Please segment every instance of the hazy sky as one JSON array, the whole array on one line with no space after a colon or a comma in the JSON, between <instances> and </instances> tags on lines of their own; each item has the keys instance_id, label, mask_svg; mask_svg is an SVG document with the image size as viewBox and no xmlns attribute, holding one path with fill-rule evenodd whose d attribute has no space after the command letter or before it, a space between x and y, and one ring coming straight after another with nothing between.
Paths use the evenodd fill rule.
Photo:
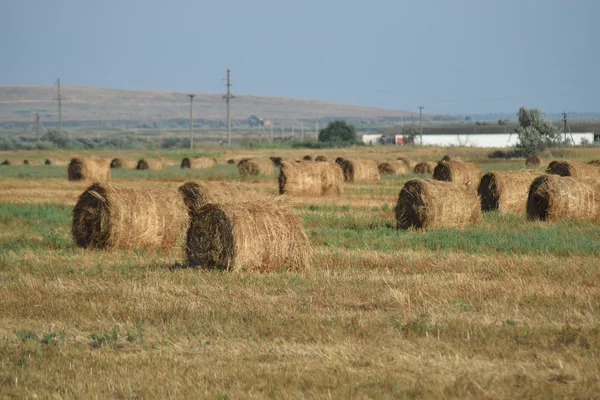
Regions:
<instances>
[{"instance_id":1,"label":"hazy sky","mask_svg":"<svg viewBox=\"0 0 600 400\"><path fill-rule=\"evenodd\" d=\"M377 107L412 110L423 104L426 112L449 113L516 112L519 106L538 107L547 112L570 111L600 111L600 0L504 0L440 1L268 0L190 1L140 0L71 0L67 1L31 0L0 0L0 85L51 85L58 76L64 84L107 87L199 92L222 92L226 68L232 69L233 94L254 94L335 101Z\"/></svg>"}]
</instances>

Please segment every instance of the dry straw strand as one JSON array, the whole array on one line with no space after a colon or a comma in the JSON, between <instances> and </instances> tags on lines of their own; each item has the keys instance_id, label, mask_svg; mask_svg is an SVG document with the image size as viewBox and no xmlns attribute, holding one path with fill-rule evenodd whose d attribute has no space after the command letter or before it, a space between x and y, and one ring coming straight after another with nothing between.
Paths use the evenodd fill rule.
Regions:
<instances>
[{"instance_id":1,"label":"dry straw strand","mask_svg":"<svg viewBox=\"0 0 600 400\"><path fill-rule=\"evenodd\" d=\"M482 172L478 164L472 163L467 163L459 161L440 161L434 169L433 178L437 180L451 182L476 186L479 182L482 176Z\"/></svg>"},{"instance_id":2,"label":"dry straw strand","mask_svg":"<svg viewBox=\"0 0 600 400\"><path fill-rule=\"evenodd\" d=\"M525 213L529 189L533 181L540 174L533 171L503 171L501 172L491 172L484 175L478 187L478 193L481 199L481 206L483 211L491 211L496 210L500 213Z\"/></svg>"},{"instance_id":3,"label":"dry straw strand","mask_svg":"<svg viewBox=\"0 0 600 400\"><path fill-rule=\"evenodd\" d=\"M274 167L273 163L270 159L266 158L251 158L249 159L243 159L239 162L238 167L238 172L240 176L274 175Z\"/></svg>"},{"instance_id":4,"label":"dry straw strand","mask_svg":"<svg viewBox=\"0 0 600 400\"><path fill-rule=\"evenodd\" d=\"M87 180L104 181L110 180L111 175L110 164L110 160L90 157L76 157L71 160L67 169L67 174L68 180L73 181Z\"/></svg>"},{"instance_id":5,"label":"dry straw strand","mask_svg":"<svg viewBox=\"0 0 600 400\"><path fill-rule=\"evenodd\" d=\"M327 162L303 163L285 162L282 163L278 181L280 194L301 195L339 195L343 194L344 176L342 170L337 164Z\"/></svg>"},{"instance_id":6,"label":"dry straw strand","mask_svg":"<svg viewBox=\"0 0 600 400\"><path fill-rule=\"evenodd\" d=\"M409 170L407 163L401 160L397 160L395 161L389 161L380 163L378 166L379 173L385 175L400 175L407 174Z\"/></svg>"},{"instance_id":7,"label":"dry straw strand","mask_svg":"<svg viewBox=\"0 0 600 400\"><path fill-rule=\"evenodd\" d=\"M464 185L444 181L414 179L407 182L404 186L399 195L395 210L397 225L397 229L408 229L412 227L416 229L425 230L436 228L453 228L462 229L470 225L475 224L480 220L481 212L480 202L476 192Z\"/></svg>"},{"instance_id":8,"label":"dry straw strand","mask_svg":"<svg viewBox=\"0 0 600 400\"><path fill-rule=\"evenodd\" d=\"M162 170L164 167L162 159L158 158L146 158L139 160L136 167L137 170Z\"/></svg>"},{"instance_id":9,"label":"dry straw strand","mask_svg":"<svg viewBox=\"0 0 600 400\"><path fill-rule=\"evenodd\" d=\"M112 159L110 164L110 168L121 168L134 169L137 167L138 161L128 158L115 158L113 159Z\"/></svg>"},{"instance_id":10,"label":"dry straw strand","mask_svg":"<svg viewBox=\"0 0 600 400\"><path fill-rule=\"evenodd\" d=\"M182 185L178 190L182 193L185 204L189 212L196 210L209 203L216 203L242 201L257 201L267 198L258 193L250 187L233 183L202 181L189 181Z\"/></svg>"},{"instance_id":11,"label":"dry straw strand","mask_svg":"<svg viewBox=\"0 0 600 400\"><path fill-rule=\"evenodd\" d=\"M210 168L214 167L218 162L213 158L204 157L194 158L184 157L181 163L181 168L199 169Z\"/></svg>"},{"instance_id":12,"label":"dry straw strand","mask_svg":"<svg viewBox=\"0 0 600 400\"><path fill-rule=\"evenodd\" d=\"M564 161L552 161L549 165L546 172L550 174L553 174L561 176L568 176L584 180L596 181L600 181L600 166L592 164L588 164L580 162L562 160Z\"/></svg>"},{"instance_id":13,"label":"dry straw strand","mask_svg":"<svg viewBox=\"0 0 600 400\"><path fill-rule=\"evenodd\" d=\"M283 268L300 270L310 268L310 249L307 237L304 231L302 220L289 208L275 202L248 202L244 203L210 203L191 213L187 237L186 256L189 265L205 268L215 268L224 270L237 271L244 269L261 271L276 270Z\"/></svg>"},{"instance_id":14,"label":"dry straw strand","mask_svg":"<svg viewBox=\"0 0 600 400\"><path fill-rule=\"evenodd\" d=\"M95 183L81 194L73 211L72 234L77 245L86 248L99 248L106 249L121 248L125 249L142 248L151 249L155 248L170 249L182 245L188 222L188 213L181 193L175 189L139 188L134 189L118 187L104 183Z\"/></svg>"},{"instance_id":15,"label":"dry straw strand","mask_svg":"<svg viewBox=\"0 0 600 400\"><path fill-rule=\"evenodd\" d=\"M380 177L377 163L375 160L359 159L347 159L342 162L340 166L343 170L344 176L346 182L375 181L379 181Z\"/></svg>"},{"instance_id":16,"label":"dry straw strand","mask_svg":"<svg viewBox=\"0 0 600 400\"><path fill-rule=\"evenodd\" d=\"M434 170L438 163L434 162L422 162L415 165L414 169L414 173L417 174L433 174Z\"/></svg>"}]
</instances>

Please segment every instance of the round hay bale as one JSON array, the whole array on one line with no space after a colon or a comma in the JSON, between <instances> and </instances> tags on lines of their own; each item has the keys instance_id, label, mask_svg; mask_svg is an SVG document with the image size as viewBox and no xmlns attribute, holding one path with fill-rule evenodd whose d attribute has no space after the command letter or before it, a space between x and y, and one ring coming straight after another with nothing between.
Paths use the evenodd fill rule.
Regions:
<instances>
[{"instance_id":1,"label":"round hay bale","mask_svg":"<svg viewBox=\"0 0 600 400\"><path fill-rule=\"evenodd\" d=\"M240 176L247 176L270 175L274 175L274 167L273 163L270 159L266 158L252 158L250 159L243 159L238 165L238 172Z\"/></svg>"},{"instance_id":2,"label":"round hay bale","mask_svg":"<svg viewBox=\"0 0 600 400\"><path fill-rule=\"evenodd\" d=\"M187 157L182 160L181 164L181 168L199 169L210 168L214 167L218 162L213 158L201 157L203 158L189 158Z\"/></svg>"},{"instance_id":3,"label":"round hay bale","mask_svg":"<svg viewBox=\"0 0 600 400\"><path fill-rule=\"evenodd\" d=\"M328 161L327 157L323 155L320 155L315 158L315 162L326 162Z\"/></svg>"},{"instance_id":4,"label":"round hay bale","mask_svg":"<svg viewBox=\"0 0 600 400\"><path fill-rule=\"evenodd\" d=\"M583 180L600 181L600 166L592 164L587 164L579 162L564 160L566 161L552 161L549 165L546 172L550 174L553 174L561 176L569 176Z\"/></svg>"},{"instance_id":5,"label":"round hay bale","mask_svg":"<svg viewBox=\"0 0 600 400\"><path fill-rule=\"evenodd\" d=\"M539 166L543 164L543 159L540 157L536 155L528 155L525 161L525 165L528 166Z\"/></svg>"},{"instance_id":6,"label":"round hay bale","mask_svg":"<svg viewBox=\"0 0 600 400\"><path fill-rule=\"evenodd\" d=\"M1 165L13 166L20 165L24 165L23 161L21 160L4 160Z\"/></svg>"},{"instance_id":7,"label":"round hay bale","mask_svg":"<svg viewBox=\"0 0 600 400\"><path fill-rule=\"evenodd\" d=\"M65 166L69 163L65 160L51 158L47 158L44 163L45 165L58 166Z\"/></svg>"},{"instance_id":8,"label":"round hay bale","mask_svg":"<svg viewBox=\"0 0 600 400\"><path fill-rule=\"evenodd\" d=\"M448 155L444 155L441 160L441 161L448 162L462 162L463 160L461 157Z\"/></svg>"},{"instance_id":9,"label":"round hay bale","mask_svg":"<svg viewBox=\"0 0 600 400\"><path fill-rule=\"evenodd\" d=\"M341 165L341 164L345 159L342 157L337 157L335 161L336 164Z\"/></svg>"},{"instance_id":10,"label":"round hay bale","mask_svg":"<svg viewBox=\"0 0 600 400\"><path fill-rule=\"evenodd\" d=\"M524 213L526 210L526 206L529 189L534 179L539 176L539 173L532 171L505 171L501 172L491 172L484 175L478 187L478 191L481 201L482 211L492 211L496 210L500 213Z\"/></svg>"},{"instance_id":11,"label":"round hay bale","mask_svg":"<svg viewBox=\"0 0 600 400\"><path fill-rule=\"evenodd\" d=\"M344 178L346 182L375 181L379 181L380 179L379 171L377 167L377 163L375 160L359 159L347 159L342 162L340 166L342 169L344 174Z\"/></svg>"},{"instance_id":12,"label":"round hay bale","mask_svg":"<svg viewBox=\"0 0 600 400\"><path fill-rule=\"evenodd\" d=\"M138 162L137 160L126 158L115 158L113 159L112 159L110 164L110 168L121 168L136 169Z\"/></svg>"},{"instance_id":13,"label":"round hay bale","mask_svg":"<svg viewBox=\"0 0 600 400\"><path fill-rule=\"evenodd\" d=\"M595 182L583 181L573 177L565 177L551 174L540 176L534 180L529 189L526 211L528 220L556 221L562 219L571 219L593 221L600 221L600 184Z\"/></svg>"},{"instance_id":14,"label":"round hay bale","mask_svg":"<svg viewBox=\"0 0 600 400\"><path fill-rule=\"evenodd\" d=\"M182 195L176 189L146 188L133 189L118 187L104 183L95 183L80 195L78 201L73 210L72 235L77 245L84 248L101 248L106 249L121 248L125 249L142 248L151 249L155 248L170 249L182 245L188 222L188 213Z\"/></svg>"},{"instance_id":15,"label":"round hay bale","mask_svg":"<svg viewBox=\"0 0 600 400\"><path fill-rule=\"evenodd\" d=\"M38 160L31 160L25 159L23 162L24 165L37 166L38 166L42 165L42 161Z\"/></svg>"},{"instance_id":16,"label":"round hay bale","mask_svg":"<svg viewBox=\"0 0 600 400\"><path fill-rule=\"evenodd\" d=\"M303 157L303 160L306 161L312 161L312 157L309 155L307 155Z\"/></svg>"},{"instance_id":17,"label":"round hay bale","mask_svg":"<svg viewBox=\"0 0 600 400\"><path fill-rule=\"evenodd\" d=\"M343 172L337 164L328 162L308 163L296 163L283 161L281 167L280 174L278 180L280 194L299 195L339 195L343 194L343 189L344 177Z\"/></svg>"},{"instance_id":18,"label":"round hay bale","mask_svg":"<svg viewBox=\"0 0 600 400\"><path fill-rule=\"evenodd\" d=\"M241 202L239 203L210 203L191 213L187 237L186 253L188 265L206 268L215 268L223 270L238 271L242 269L262 271L286 269L308 269L310 265L310 250L308 240L303 228L303 222L291 209L275 202Z\"/></svg>"},{"instance_id":19,"label":"round hay bale","mask_svg":"<svg viewBox=\"0 0 600 400\"><path fill-rule=\"evenodd\" d=\"M479 221L481 214L481 208L479 198L476 192L462 184L432 180L415 179L407 181L399 195L395 210L397 229L408 229L412 227L416 229L425 230L436 228L453 228L462 229Z\"/></svg>"},{"instance_id":20,"label":"round hay bale","mask_svg":"<svg viewBox=\"0 0 600 400\"><path fill-rule=\"evenodd\" d=\"M600 160L592 160L587 163L588 164L593 165L600 166Z\"/></svg>"},{"instance_id":21,"label":"round hay bale","mask_svg":"<svg viewBox=\"0 0 600 400\"><path fill-rule=\"evenodd\" d=\"M434 170L438 163L434 162L422 162L415 165L413 172L416 174L433 174Z\"/></svg>"},{"instance_id":22,"label":"round hay bale","mask_svg":"<svg viewBox=\"0 0 600 400\"><path fill-rule=\"evenodd\" d=\"M157 158L146 158L139 160L136 167L137 170L161 170L164 168L162 159Z\"/></svg>"},{"instance_id":23,"label":"round hay bale","mask_svg":"<svg viewBox=\"0 0 600 400\"><path fill-rule=\"evenodd\" d=\"M379 173L385 175L402 175L408 173L408 166L404 161L400 160L391 161L380 163L378 166Z\"/></svg>"},{"instance_id":24,"label":"round hay bale","mask_svg":"<svg viewBox=\"0 0 600 400\"><path fill-rule=\"evenodd\" d=\"M417 164L417 162L409 158L405 157L401 156L403 157L398 157L397 160L403 161L410 170L412 170Z\"/></svg>"},{"instance_id":25,"label":"round hay bale","mask_svg":"<svg viewBox=\"0 0 600 400\"><path fill-rule=\"evenodd\" d=\"M433 178L437 180L457 183L476 186L479 182L482 176L482 172L478 164L472 163L468 163L457 161L447 161L449 162L440 161L434 169Z\"/></svg>"},{"instance_id":26,"label":"round hay bale","mask_svg":"<svg viewBox=\"0 0 600 400\"><path fill-rule=\"evenodd\" d=\"M272 156L268 158L272 161L272 162L274 166L280 166L282 161L283 161L282 157L280 157Z\"/></svg>"},{"instance_id":27,"label":"round hay bale","mask_svg":"<svg viewBox=\"0 0 600 400\"><path fill-rule=\"evenodd\" d=\"M227 159L227 164L236 164L236 160L234 159L229 159L228 161Z\"/></svg>"},{"instance_id":28,"label":"round hay bale","mask_svg":"<svg viewBox=\"0 0 600 400\"><path fill-rule=\"evenodd\" d=\"M161 160L163 167L170 166L174 166L176 165L175 161L168 157L159 157L160 161Z\"/></svg>"},{"instance_id":29,"label":"round hay bale","mask_svg":"<svg viewBox=\"0 0 600 400\"><path fill-rule=\"evenodd\" d=\"M215 203L230 202L238 200L243 201L256 201L267 198L258 193L250 187L238 184L230 183L206 181L189 181L177 189L181 192L188 211L198 210L203 206L209 203Z\"/></svg>"},{"instance_id":30,"label":"round hay bale","mask_svg":"<svg viewBox=\"0 0 600 400\"><path fill-rule=\"evenodd\" d=\"M111 176L110 164L110 160L90 157L74 157L70 162L67 169L67 176L70 181L92 180L99 181L109 181Z\"/></svg>"}]
</instances>

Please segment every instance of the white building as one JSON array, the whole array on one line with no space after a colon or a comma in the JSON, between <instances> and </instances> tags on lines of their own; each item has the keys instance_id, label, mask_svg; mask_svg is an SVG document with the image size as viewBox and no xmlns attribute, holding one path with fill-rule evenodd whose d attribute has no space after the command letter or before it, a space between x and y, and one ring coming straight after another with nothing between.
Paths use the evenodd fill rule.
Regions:
<instances>
[{"instance_id":1,"label":"white building","mask_svg":"<svg viewBox=\"0 0 600 400\"><path fill-rule=\"evenodd\" d=\"M518 142L518 135L514 133L482 134L477 134L423 134L421 143L421 138L418 134L415 139L415 144L434 146L441 146L445 147L454 146L477 147L514 147ZM593 132L590 133L575 133L567 134L567 139L574 142L573 144L578 145L582 144L582 140L591 143L595 140L595 136ZM399 143L397 138L402 138L402 135L396 135L396 143ZM597 136L596 140L600 140Z\"/></svg>"}]
</instances>

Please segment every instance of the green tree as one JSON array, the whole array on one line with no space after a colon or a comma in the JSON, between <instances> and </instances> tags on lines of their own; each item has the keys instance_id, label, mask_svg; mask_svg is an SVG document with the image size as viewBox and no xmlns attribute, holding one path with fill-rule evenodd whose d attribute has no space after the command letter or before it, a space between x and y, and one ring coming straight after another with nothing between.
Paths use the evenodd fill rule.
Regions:
<instances>
[{"instance_id":1,"label":"green tree","mask_svg":"<svg viewBox=\"0 0 600 400\"><path fill-rule=\"evenodd\" d=\"M335 120L337 121L330 122L327 126L319 131L319 141L325 143L337 144L344 145L348 145L356 143L357 139L356 132L354 125L348 124L342 120Z\"/></svg>"},{"instance_id":2,"label":"green tree","mask_svg":"<svg viewBox=\"0 0 600 400\"><path fill-rule=\"evenodd\" d=\"M560 132L558 128L549 121L543 119L541 111L537 108L529 109L521 107L518 113L518 126L515 131L519 137L519 142L516 146L524 156L538 153L550 146L560 143Z\"/></svg>"}]
</instances>

